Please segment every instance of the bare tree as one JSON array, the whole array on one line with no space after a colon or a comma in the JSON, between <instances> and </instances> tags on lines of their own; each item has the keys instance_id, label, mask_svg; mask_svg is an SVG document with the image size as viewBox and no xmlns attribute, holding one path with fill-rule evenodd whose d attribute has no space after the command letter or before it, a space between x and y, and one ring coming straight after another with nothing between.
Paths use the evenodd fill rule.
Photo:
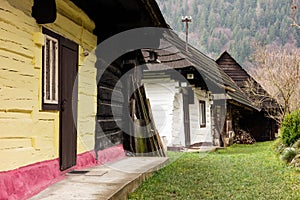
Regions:
<instances>
[{"instance_id":1,"label":"bare tree","mask_svg":"<svg viewBox=\"0 0 300 200\"><path fill-rule=\"evenodd\" d=\"M256 49L253 55L254 65L249 72L251 75L255 80L251 80L246 83L246 87L248 91L253 97L254 102L258 105L265 107L271 106L272 102L271 99L275 99L280 105L278 112L274 112L272 109L268 109L270 117L274 118L280 123L285 115L296 109L300 109L300 88L299 79L300 49L287 49L280 47L269 49L265 48L267 47L256 46ZM259 84L254 83L256 79ZM260 84L263 87L259 89L259 85Z\"/></svg>"},{"instance_id":2,"label":"bare tree","mask_svg":"<svg viewBox=\"0 0 300 200\"><path fill-rule=\"evenodd\" d=\"M292 17L291 17L293 21L291 25L291 26L295 27L300 28L300 26L297 22L297 16L296 18L297 12L297 6L295 2L295 0L292 0L292 6L291 4L292 13Z\"/></svg>"},{"instance_id":3,"label":"bare tree","mask_svg":"<svg viewBox=\"0 0 300 200\"><path fill-rule=\"evenodd\" d=\"M244 87L245 91L252 101L253 104L259 108L263 109L267 116L268 117L273 119L280 124L283 118L284 112L284 107L279 104L277 100L270 95L267 91L263 89L261 85L252 78L249 78L246 82L245 80Z\"/></svg>"}]
</instances>

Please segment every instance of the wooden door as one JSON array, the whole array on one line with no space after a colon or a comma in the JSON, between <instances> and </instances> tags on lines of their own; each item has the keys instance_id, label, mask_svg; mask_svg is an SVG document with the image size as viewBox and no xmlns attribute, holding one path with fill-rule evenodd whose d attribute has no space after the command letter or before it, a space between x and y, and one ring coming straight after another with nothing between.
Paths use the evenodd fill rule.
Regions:
<instances>
[{"instance_id":1,"label":"wooden door","mask_svg":"<svg viewBox=\"0 0 300 200\"><path fill-rule=\"evenodd\" d=\"M61 105L60 110L60 139L59 150L60 170L65 170L75 165L76 165L77 145L77 131L76 127L77 119L77 99L78 89L77 82L75 82L78 70L78 45L71 41L64 38L60 38L60 81L60 86L61 96L60 101Z\"/></svg>"}]
</instances>

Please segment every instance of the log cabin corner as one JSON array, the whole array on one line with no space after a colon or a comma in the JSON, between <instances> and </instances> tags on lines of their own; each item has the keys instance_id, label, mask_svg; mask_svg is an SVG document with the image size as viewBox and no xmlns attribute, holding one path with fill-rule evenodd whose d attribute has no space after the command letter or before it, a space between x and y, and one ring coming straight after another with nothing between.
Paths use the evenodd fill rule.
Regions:
<instances>
[{"instance_id":1,"label":"log cabin corner","mask_svg":"<svg viewBox=\"0 0 300 200\"><path fill-rule=\"evenodd\" d=\"M278 125L276 121L269 116L270 113L275 113L279 110L280 106L276 100L272 98L270 98L268 94L259 83L257 83L253 77L227 52L229 51L224 51L219 57L216 61L222 70L239 86L252 102L257 102L257 107L261 109L259 111L245 112L239 111L241 112L239 116L235 116L241 118L241 122L240 127L241 127L252 134L256 141L263 141L274 140L277 132L278 134ZM257 94L261 94L256 96L252 93L248 92L247 82L252 81L255 85L256 90L257 88ZM238 114L237 112L234 114Z\"/></svg>"}]
</instances>

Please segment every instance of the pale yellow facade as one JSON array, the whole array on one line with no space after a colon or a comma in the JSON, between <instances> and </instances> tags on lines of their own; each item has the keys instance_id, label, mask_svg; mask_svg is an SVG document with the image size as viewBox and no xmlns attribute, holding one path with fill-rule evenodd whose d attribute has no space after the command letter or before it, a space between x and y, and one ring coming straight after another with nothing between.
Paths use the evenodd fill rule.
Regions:
<instances>
[{"instance_id":1,"label":"pale yellow facade","mask_svg":"<svg viewBox=\"0 0 300 200\"><path fill-rule=\"evenodd\" d=\"M42 47L44 42L44 38L42 32L42 26L36 23L35 19L31 15L31 8L33 4L33 0L2 0L0 3L0 115L0 171L10 170L38 162L58 158L59 144L59 111L44 111L41 109L42 65ZM79 45L79 67L78 84L79 88L78 101L78 137L77 152L82 153L94 149L95 127L95 119L97 104L96 70L95 65L96 60L93 50L97 44L97 37L92 32L95 26L85 13L78 8L70 0L57 0L57 18L54 23L42 25L54 32L67 38L75 42ZM89 52L89 56L83 56L84 49Z\"/></svg>"}]
</instances>

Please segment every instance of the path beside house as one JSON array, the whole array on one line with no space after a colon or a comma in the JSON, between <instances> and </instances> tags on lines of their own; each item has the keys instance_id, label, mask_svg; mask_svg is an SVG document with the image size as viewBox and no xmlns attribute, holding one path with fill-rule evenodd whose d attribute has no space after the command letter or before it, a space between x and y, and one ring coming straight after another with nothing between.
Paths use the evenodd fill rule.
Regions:
<instances>
[{"instance_id":1,"label":"path beside house","mask_svg":"<svg viewBox=\"0 0 300 200\"><path fill-rule=\"evenodd\" d=\"M152 173L167 164L169 158L163 157L125 157L125 158L99 166L94 167L82 170L75 171L67 174L65 179L53 185L31 198L29 200L55 200L62 199L83 200L87 199L91 200L118 199L126 199L127 195L132 192L147 178L152 175Z\"/></svg>"}]
</instances>

